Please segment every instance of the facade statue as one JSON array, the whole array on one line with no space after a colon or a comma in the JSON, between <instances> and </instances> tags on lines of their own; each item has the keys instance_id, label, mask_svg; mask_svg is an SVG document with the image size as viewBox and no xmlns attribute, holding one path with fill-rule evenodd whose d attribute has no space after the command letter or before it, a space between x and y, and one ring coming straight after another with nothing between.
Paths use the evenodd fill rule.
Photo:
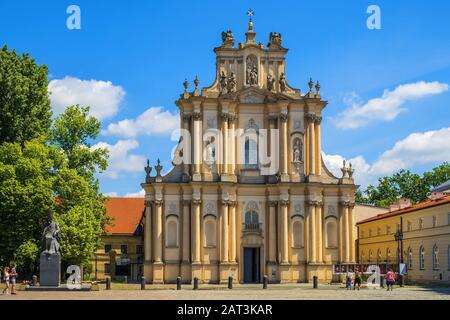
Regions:
<instances>
[{"instance_id":1,"label":"facade statue","mask_svg":"<svg viewBox=\"0 0 450 320\"><path fill-rule=\"evenodd\" d=\"M43 230L42 241L42 253L49 255L56 254L60 254L60 243L59 245L60 237L60 229L56 221L54 221L51 209L49 208L47 212L47 220Z\"/></svg>"},{"instance_id":2,"label":"facade statue","mask_svg":"<svg viewBox=\"0 0 450 320\"><path fill-rule=\"evenodd\" d=\"M271 32L269 38L269 42L268 47L271 48L282 48L282 38L281 33L275 32Z\"/></svg>"},{"instance_id":3,"label":"facade statue","mask_svg":"<svg viewBox=\"0 0 450 320\"><path fill-rule=\"evenodd\" d=\"M293 158L294 162L301 162L302 160L302 144L300 140L298 139L296 139L294 143L293 150Z\"/></svg>"},{"instance_id":4,"label":"facade statue","mask_svg":"<svg viewBox=\"0 0 450 320\"><path fill-rule=\"evenodd\" d=\"M248 85L257 85L258 83L258 69L256 63L252 57L247 57L246 61L247 63L247 81L246 81Z\"/></svg>"},{"instance_id":5,"label":"facade statue","mask_svg":"<svg viewBox=\"0 0 450 320\"><path fill-rule=\"evenodd\" d=\"M227 87L227 76L226 76L224 71L221 72L220 81L220 93L222 94L226 93Z\"/></svg>"},{"instance_id":6,"label":"facade statue","mask_svg":"<svg viewBox=\"0 0 450 320\"><path fill-rule=\"evenodd\" d=\"M232 72L228 80L228 92L235 92L236 90L237 81L236 78L235 74Z\"/></svg>"},{"instance_id":7,"label":"facade statue","mask_svg":"<svg viewBox=\"0 0 450 320\"><path fill-rule=\"evenodd\" d=\"M234 38L231 30L227 30L227 31L222 32L222 46L225 47L233 47L234 45Z\"/></svg>"},{"instance_id":8,"label":"facade statue","mask_svg":"<svg viewBox=\"0 0 450 320\"><path fill-rule=\"evenodd\" d=\"M284 73L281 73L279 81L280 89L281 92L284 92L286 89L287 84Z\"/></svg>"},{"instance_id":9,"label":"facade statue","mask_svg":"<svg viewBox=\"0 0 450 320\"><path fill-rule=\"evenodd\" d=\"M269 75L268 73L267 78L267 88L269 91L273 91L274 90L274 86L275 80L270 73Z\"/></svg>"}]
</instances>

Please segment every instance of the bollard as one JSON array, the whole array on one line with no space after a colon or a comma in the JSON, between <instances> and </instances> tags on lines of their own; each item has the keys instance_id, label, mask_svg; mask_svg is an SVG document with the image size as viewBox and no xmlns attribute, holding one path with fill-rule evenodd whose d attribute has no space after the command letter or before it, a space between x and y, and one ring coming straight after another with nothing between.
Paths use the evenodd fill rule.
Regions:
<instances>
[{"instance_id":1,"label":"bollard","mask_svg":"<svg viewBox=\"0 0 450 320\"><path fill-rule=\"evenodd\" d=\"M194 279L193 289L196 290L198 289L198 279L196 276Z\"/></svg>"},{"instance_id":2,"label":"bollard","mask_svg":"<svg viewBox=\"0 0 450 320\"><path fill-rule=\"evenodd\" d=\"M32 277L32 284L33 286L37 286L37 281L38 283L37 277L38 276L34 275Z\"/></svg>"},{"instance_id":3,"label":"bollard","mask_svg":"<svg viewBox=\"0 0 450 320\"><path fill-rule=\"evenodd\" d=\"M146 288L146 283L145 278L143 275L141 278L141 290L145 290Z\"/></svg>"},{"instance_id":4,"label":"bollard","mask_svg":"<svg viewBox=\"0 0 450 320\"><path fill-rule=\"evenodd\" d=\"M318 278L317 276L313 276L313 288L316 289L318 288Z\"/></svg>"},{"instance_id":5,"label":"bollard","mask_svg":"<svg viewBox=\"0 0 450 320\"><path fill-rule=\"evenodd\" d=\"M111 290L111 279L112 278L108 277L106 279L106 290Z\"/></svg>"},{"instance_id":6,"label":"bollard","mask_svg":"<svg viewBox=\"0 0 450 320\"><path fill-rule=\"evenodd\" d=\"M228 279L228 289L233 289L233 277L229 276Z\"/></svg>"},{"instance_id":7,"label":"bollard","mask_svg":"<svg viewBox=\"0 0 450 320\"><path fill-rule=\"evenodd\" d=\"M269 277L265 276L263 278L263 289L267 289L268 283L268 278Z\"/></svg>"},{"instance_id":8,"label":"bollard","mask_svg":"<svg viewBox=\"0 0 450 320\"><path fill-rule=\"evenodd\" d=\"M178 278L177 276L176 283L176 290L181 290L181 284L182 280L180 276Z\"/></svg>"},{"instance_id":9,"label":"bollard","mask_svg":"<svg viewBox=\"0 0 450 320\"><path fill-rule=\"evenodd\" d=\"M128 276L124 276L124 283L128 283Z\"/></svg>"}]
</instances>

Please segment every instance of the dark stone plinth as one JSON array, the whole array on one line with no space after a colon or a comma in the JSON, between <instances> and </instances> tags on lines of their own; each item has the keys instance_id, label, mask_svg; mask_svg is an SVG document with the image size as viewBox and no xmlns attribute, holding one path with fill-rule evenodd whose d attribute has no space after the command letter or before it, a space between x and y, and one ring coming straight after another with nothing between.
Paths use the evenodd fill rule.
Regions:
<instances>
[{"instance_id":1,"label":"dark stone plinth","mask_svg":"<svg viewBox=\"0 0 450 320\"><path fill-rule=\"evenodd\" d=\"M41 286L43 285L35 286L30 286L25 289L27 291L72 291L76 292L83 291L91 291L91 285L89 284L82 284L82 286L76 288L70 287L66 286L68 285L62 284L64 285L56 286Z\"/></svg>"},{"instance_id":2,"label":"dark stone plinth","mask_svg":"<svg viewBox=\"0 0 450 320\"><path fill-rule=\"evenodd\" d=\"M42 253L40 256L40 277L39 282L42 287L59 287L60 283L60 255L59 253L53 254L48 254Z\"/></svg>"}]
</instances>

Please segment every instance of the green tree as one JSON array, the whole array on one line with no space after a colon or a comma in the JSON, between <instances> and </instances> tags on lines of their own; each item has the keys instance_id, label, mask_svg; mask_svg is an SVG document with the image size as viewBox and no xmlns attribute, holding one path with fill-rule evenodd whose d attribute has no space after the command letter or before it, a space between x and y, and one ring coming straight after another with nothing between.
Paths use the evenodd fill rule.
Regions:
<instances>
[{"instance_id":1,"label":"green tree","mask_svg":"<svg viewBox=\"0 0 450 320\"><path fill-rule=\"evenodd\" d=\"M48 89L47 67L43 65L39 65L27 54L19 55L14 51L9 51L6 45L0 51L0 143L7 142L24 144L24 142L38 137L47 135L51 121L51 110Z\"/></svg>"},{"instance_id":2,"label":"green tree","mask_svg":"<svg viewBox=\"0 0 450 320\"><path fill-rule=\"evenodd\" d=\"M426 172L424 173L423 178L424 179L426 184L433 188L449 180L450 180L450 164L449 162L445 162L440 165L432 169L432 171Z\"/></svg>"}]
</instances>

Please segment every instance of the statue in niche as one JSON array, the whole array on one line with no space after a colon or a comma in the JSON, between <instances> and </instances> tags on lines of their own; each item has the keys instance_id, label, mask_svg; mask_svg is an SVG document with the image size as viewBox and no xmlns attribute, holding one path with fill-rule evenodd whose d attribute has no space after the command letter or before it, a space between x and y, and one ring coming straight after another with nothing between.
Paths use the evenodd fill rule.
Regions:
<instances>
[{"instance_id":1,"label":"statue in niche","mask_svg":"<svg viewBox=\"0 0 450 320\"><path fill-rule=\"evenodd\" d=\"M270 91L272 91L274 88L275 79L273 78L271 74L268 74L267 77L267 89Z\"/></svg>"},{"instance_id":2,"label":"statue in niche","mask_svg":"<svg viewBox=\"0 0 450 320\"><path fill-rule=\"evenodd\" d=\"M236 85L237 83L235 74L232 72L228 80L228 92L235 92L236 90Z\"/></svg>"},{"instance_id":3,"label":"statue in niche","mask_svg":"<svg viewBox=\"0 0 450 320\"><path fill-rule=\"evenodd\" d=\"M221 72L220 81L220 93L222 94L226 93L227 87L227 76L226 76L224 71Z\"/></svg>"},{"instance_id":4,"label":"statue in niche","mask_svg":"<svg viewBox=\"0 0 450 320\"><path fill-rule=\"evenodd\" d=\"M206 145L206 155L205 157L206 163L210 164L214 163L215 157L215 150L213 145L213 141L212 139L208 141Z\"/></svg>"},{"instance_id":5,"label":"statue in niche","mask_svg":"<svg viewBox=\"0 0 450 320\"><path fill-rule=\"evenodd\" d=\"M301 162L302 160L302 144L300 140L301 139L296 139L294 143L293 150L293 156L294 162Z\"/></svg>"},{"instance_id":6,"label":"statue in niche","mask_svg":"<svg viewBox=\"0 0 450 320\"><path fill-rule=\"evenodd\" d=\"M280 91L283 92L286 90L287 83L286 81L285 74L283 73L281 73L279 81L280 87Z\"/></svg>"},{"instance_id":7,"label":"statue in niche","mask_svg":"<svg viewBox=\"0 0 450 320\"><path fill-rule=\"evenodd\" d=\"M258 69L256 63L253 58L249 56L246 60L247 64L247 84L250 85L257 85L258 83Z\"/></svg>"}]
</instances>

